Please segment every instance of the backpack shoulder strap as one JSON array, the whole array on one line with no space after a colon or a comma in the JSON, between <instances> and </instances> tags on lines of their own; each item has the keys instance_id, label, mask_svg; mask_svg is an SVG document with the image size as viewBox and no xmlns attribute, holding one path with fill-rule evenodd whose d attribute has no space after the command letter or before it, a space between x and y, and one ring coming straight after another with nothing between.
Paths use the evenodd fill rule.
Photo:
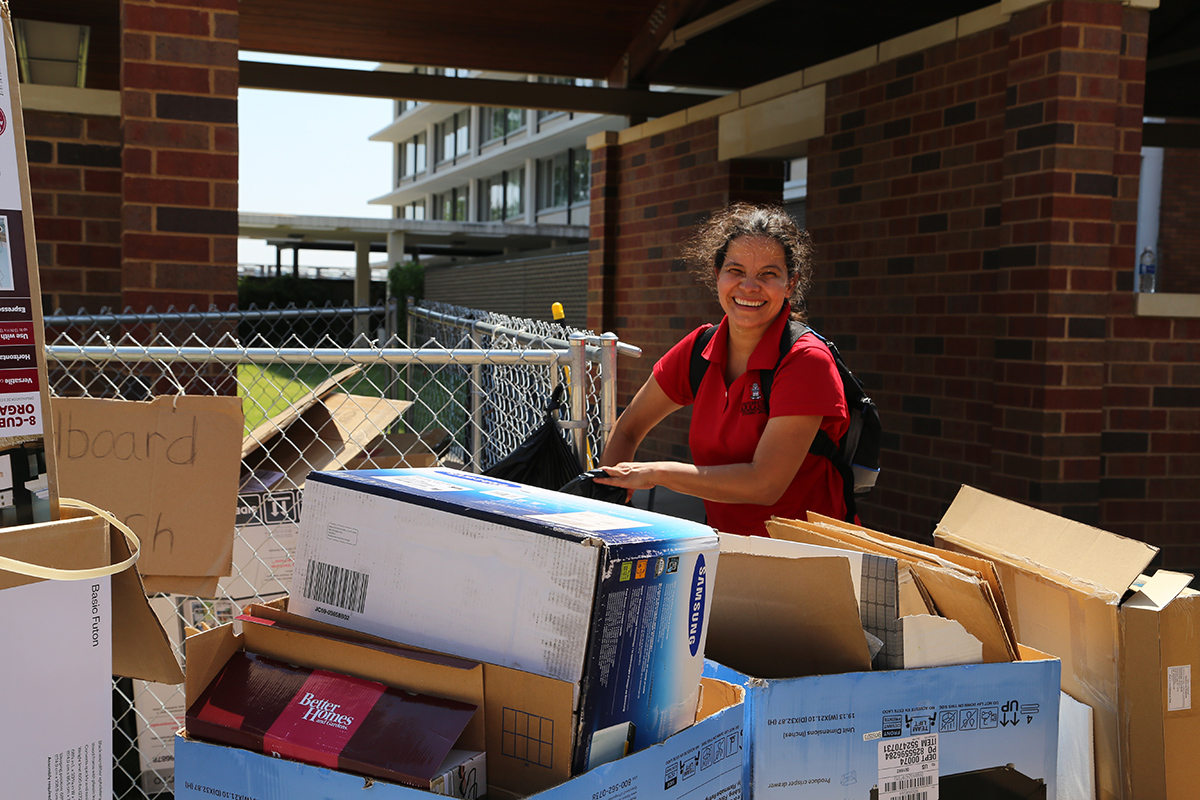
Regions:
<instances>
[{"instance_id":1,"label":"backpack shoulder strap","mask_svg":"<svg viewBox=\"0 0 1200 800\"><path fill-rule=\"evenodd\" d=\"M803 335L812 329L803 323L794 320L790 320L781 333L779 355L776 367L769 370L760 370L759 381L764 401L769 409L770 392L775 371L778 365L799 339Z\"/></svg>"},{"instance_id":2,"label":"backpack shoulder strap","mask_svg":"<svg viewBox=\"0 0 1200 800\"><path fill-rule=\"evenodd\" d=\"M703 351L716 332L717 326L713 325L706 329L695 339L691 353L689 365L689 382L693 397L695 399L709 363L703 356Z\"/></svg>"}]
</instances>

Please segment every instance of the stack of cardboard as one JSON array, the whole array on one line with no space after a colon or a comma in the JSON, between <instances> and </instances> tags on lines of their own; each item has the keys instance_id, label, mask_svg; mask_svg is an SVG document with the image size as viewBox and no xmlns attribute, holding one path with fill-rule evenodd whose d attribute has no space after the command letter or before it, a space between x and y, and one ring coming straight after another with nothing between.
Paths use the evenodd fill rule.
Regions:
<instances>
[{"instance_id":1,"label":"stack of cardboard","mask_svg":"<svg viewBox=\"0 0 1200 800\"><path fill-rule=\"evenodd\" d=\"M889 799L944 796L1053 797L1056 789L1059 661L1015 643L995 571L987 561L938 551L816 516L811 520L775 520L768 524L773 539L721 535L721 572L715 588L705 674L746 686L745 784L751 797L841 798L851 796Z\"/></svg>"},{"instance_id":2,"label":"stack of cardboard","mask_svg":"<svg viewBox=\"0 0 1200 800\"><path fill-rule=\"evenodd\" d=\"M475 703L481 709L459 745L487 751L487 795L497 797L655 794L662 797L737 792L742 780L740 688L701 677L718 543L712 528L635 509L441 468L309 474L291 597L270 607L254 606L240 637L227 625L188 639L188 701L193 703L234 651L243 649L304 666L341 671L386 684ZM361 787L362 778L182 736L177 741L177 797L202 797L214 791L245 794L264 781L291 786L320 780L322 786Z\"/></svg>"},{"instance_id":3,"label":"stack of cardboard","mask_svg":"<svg viewBox=\"0 0 1200 800\"><path fill-rule=\"evenodd\" d=\"M1022 642L1062 658L1062 690L1094 710L1096 785L1100 799L1194 798L1200 771L1196 742L1200 742L1200 709L1191 705L1192 672L1200 668L1200 594L1188 588L1193 576L1160 570L1151 577L1143 574L1158 551L1154 547L963 486L935 532L937 546L994 561L1011 608L1014 630Z\"/></svg>"}]
</instances>

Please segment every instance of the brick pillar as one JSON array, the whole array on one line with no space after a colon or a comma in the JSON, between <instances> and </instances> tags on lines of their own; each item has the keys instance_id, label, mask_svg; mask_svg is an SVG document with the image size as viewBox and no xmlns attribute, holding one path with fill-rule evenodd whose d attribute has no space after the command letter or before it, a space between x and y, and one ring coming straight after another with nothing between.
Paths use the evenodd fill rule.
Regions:
<instances>
[{"instance_id":1,"label":"brick pillar","mask_svg":"<svg viewBox=\"0 0 1200 800\"><path fill-rule=\"evenodd\" d=\"M238 53L237 0L121 0L122 50L121 86L124 147L122 270L124 303L138 312L152 305L156 310L218 307L224 309L236 302L236 269L238 148L237 125Z\"/></svg>"},{"instance_id":2,"label":"brick pillar","mask_svg":"<svg viewBox=\"0 0 1200 800\"><path fill-rule=\"evenodd\" d=\"M1116 3L1064 0L1015 13L1010 22L1000 264L993 309L996 322L992 471L995 491L1089 523L1098 523L1104 390L1117 266L1131 256L1131 226L1136 220L1136 175L1121 155L1127 125L1122 68L1123 8Z\"/></svg>"},{"instance_id":3,"label":"brick pillar","mask_svg":"<svg viewBox=\"0 0 1200 800\"><path fill-rule=\"evenodd\" d=\"M607 332L616 330L616 257L619 175L618 169L620 148L616 143L616 133L607 133L605 145L591 151L591 178L589 224L589 241L590 245L587 276L587 327L597 332Z\"/></svg>"}]
</instances>

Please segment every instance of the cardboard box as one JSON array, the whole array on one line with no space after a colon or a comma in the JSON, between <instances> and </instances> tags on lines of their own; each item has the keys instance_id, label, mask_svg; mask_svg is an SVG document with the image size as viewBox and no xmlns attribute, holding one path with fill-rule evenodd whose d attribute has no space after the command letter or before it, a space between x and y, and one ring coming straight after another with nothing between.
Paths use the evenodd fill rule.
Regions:
<instances>
[{"instance_id":1,"label":"cardboard box","mask_svg":"<svg viewBox=\"0 0 1200 800\"><path fill-rule=\"evenodd\" d=\"M1142 574L1158 550L1154 547L963 486L934 533L937 546L994 560L998 568L1019 640L1062 659L1062 689L1094 710L1097 790L1100 799L1193 798L1200 775L1195 743L1200 740L1200 709L1192 705L1192 673L1200 668L1200 595L1186 588L1192 576L1160 571L1149 580Z\"/></svg>"},{"instance_id":2,"label":"cardboard box","mask_svg":"<svg viewBox=\"0 0 1200 800\"><path fill-rule=\"evenodd\" d=\"M44 580L13 572L21 567L10 562L0 567L0 669L5 685L0 690L0 716L11 733L0 750L0 773L5 797L73 796L85 800L105 800L112 795L112 675L176 682L184 679L162 630L147 603L135 570L129 568L115 575L81 580ZM131 554L122 535L110 536L108 523L100 517L64 509L66 520L0 529L0 557L61 570L87 570L123 563Z\"/></svg>"},{"instance_id":3,"label":"cardboard box","mask_svg":"<svg viewBox=\"0 0 1200 800\"><path fill-rule=\"evenodd\" d=\"M483 705L467 730L465 744L473 748L481 739L487 746L489 797L521 797L556 786L568 780L574 687L569 683L493 665L425 653L288 613L277 603L249 607L241 636L228 624L188 638L187 695L191 704L231 654L244 647L287 662L342 671L391 685L406 686L428 693ZM212 790L245 792L246 781L277 786L278 794L262 797L290 798L289 791L307 782L316 782L334 798L361 791L363 778L267 758L233 748L197 742L182 734L176 740L176 796L183 798ZM699 716L705 718L741 701L741 690L716 681L703 694ZM722 743L722 759L709 755L707 760L720 763L723 780L740 780L740 757ZM740 733L740 705L736 722L726 714L720 724L699 729L710 740L730 729ZM692 768L685 784L690 788L711 783L716 773L708 770L703 777ZM390 793L411 790L377 781L374 786L382 798L414 795ZM691 742L678 753L691 752L696 734L675 741L678 746ZM641 774L637 780L652 783L653 775ZM603 766L588 776L609 774Z\"/></svg>"},{"instance_id":4,"label":"cardboard box","mask_svg":"<svg viewBox=\"0 0 1200 800\"><path fill-rule=\"evenodd\" d=\"M702 705L697 723L659 743L532 795L491 787L486 796L492 800L506 800L528 796L533 800L576 800L580 798L682 800L736 800L742 796L742 760L744 743L742 729L742 688L718 681L703 678ZM360 800L366 787L374 800L419 800L430 797L425 791L374 780L367 788L359 776L191 739L182 730L177 736L177 782L174 796L180 800L209 800L213 797L252 797L256 800L294 800L320 793L321 800ZM483 796L465 792L464 797Z\"/></svg>"},{"instance_id":5,"label":"cardboard box","mask_svg":"<svg viewBox=\"0 0 1200 800\"><path fill-rule=\"evenodd\" d=\"M354 395L336 391L341 384L359 373L362 369L356 365L335 374L311 391L293 401L280 413L262 422L243 438L240 493L303 488L305 478L310 471L342 469L350 462L360 458L366 449L379 440L411 405L412 401Z\"/></svg>"},{"instance_id":6,"label":"cardboard box","mask_svg":"<svg viewBox=\"0 0 1200 800\"><path fill-rule=\"evenodd\" d=\"M604 758L649 746L692 723L701 671L711 582L718 552L716 533L706 526L641 510L446 469L311 473L305 491L289 610L400 642L564 680L578 686L578 731L572 763L575 773L597 766Z\"/></svg>"},{"instance_id":7,"label":"cardboard box","mask_svg":"<svg viewBox=\"0 0 1200 800\"><path fill-rule=\"evenodd\" d=\"M472 757L461 754L449 766L450 752L479 707L474 704L429 695L327 670L306 668L245 651L234 652L221 671L187 710L186 731L196 738L428 790L437 785L445 788L446 774Z\"/></svg>"},{"instance_id":8,"label":"cardboard box","mask_svg":"<svg viewBox=\"0 0 1200 800\"><path fill-rule=\"evenodd\" d=\"M884 800L918 797L1009 797L984 791L998 783L1027 787L1032 793L1011 796L1052 798L1056 783L1060 662L1028 650L1020 661L871 672L847 557L794 558L723 551L721 571L715 584L705 675L745 685L746 784L749 797L842 800L848 797Z\"/></svg>"}]
</instances>

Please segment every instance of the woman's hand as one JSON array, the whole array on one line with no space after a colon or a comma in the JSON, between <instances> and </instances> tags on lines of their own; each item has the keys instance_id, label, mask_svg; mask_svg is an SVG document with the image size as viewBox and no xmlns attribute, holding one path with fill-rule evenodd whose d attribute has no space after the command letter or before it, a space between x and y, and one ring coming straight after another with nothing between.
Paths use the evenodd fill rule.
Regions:
<instances>
[{"instance_id":1,"label":"woman's hand","mask_svg":"<svg viewBox=\"0 0 1200 800\"><path fill-rule=\"evenodd\" d=\"M616 486L628 489L631 495L633 491L651 489L658 485L658 462L621 462L615 465L601 467L608 474L607 478L598 477L593 480L599 484Z\"/></svg>"}]
</instances>

